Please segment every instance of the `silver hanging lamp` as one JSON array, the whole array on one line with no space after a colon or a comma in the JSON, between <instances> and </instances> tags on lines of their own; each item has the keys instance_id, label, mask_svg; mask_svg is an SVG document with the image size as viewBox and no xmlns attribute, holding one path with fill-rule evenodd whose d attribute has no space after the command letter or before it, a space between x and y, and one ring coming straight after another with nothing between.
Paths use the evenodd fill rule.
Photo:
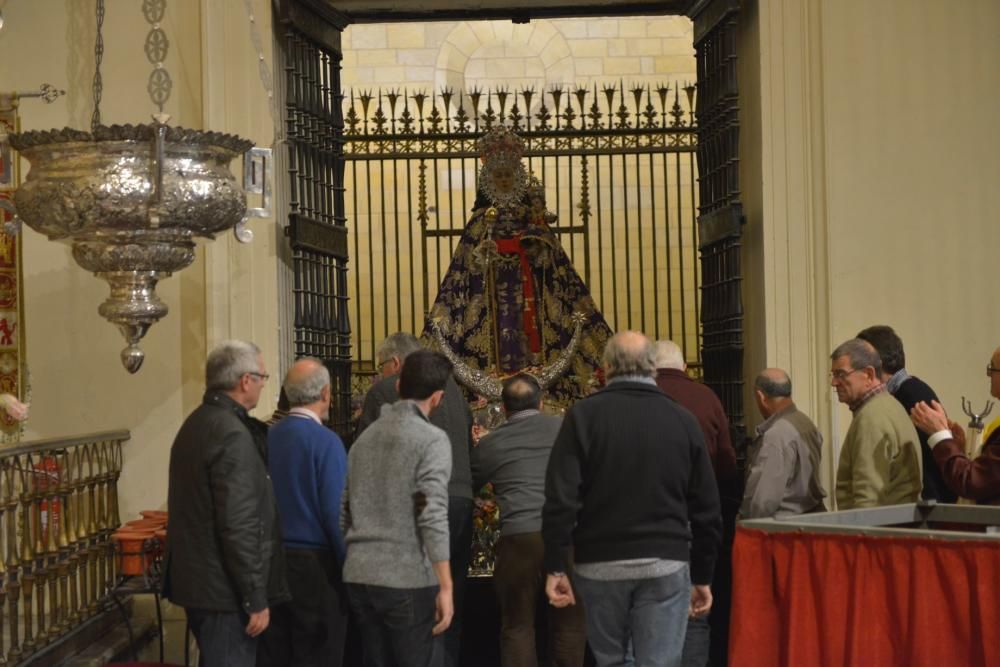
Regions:
<instances>
[{"instance_id":1,"label":"silver hanging lamp","mask_svg":"<svg viewBox=\"0 0 1000 667\"><path fill-rule=\"evenodd\" d=\"M167 0L144 0L141 8L151 27L144 50L153 67L146 90L159 111L148 124L103 126L100 119L104 0L96 0L97 37L95 47L94 110L90 132L71 129L26 132L9 136L10 145L31 163L30 173L13 198L21 221L50 239L70 243L76 263L109 283L110 295L98 309L101 315L118 327L127 342L120 359L130 374L139 371L145 355L138 345L150 326L166 315L168 309L155 292L157 282L193 263L196 237L213 238L217 233L235 228L237 238L244 242L253 236L244 227L247 221L246 193L228 167L233 159L248 152L253 143L233 135L171 127L163 110L173 84L163 63L170 45L161 27Z\"/></svg>"}]
</instances>

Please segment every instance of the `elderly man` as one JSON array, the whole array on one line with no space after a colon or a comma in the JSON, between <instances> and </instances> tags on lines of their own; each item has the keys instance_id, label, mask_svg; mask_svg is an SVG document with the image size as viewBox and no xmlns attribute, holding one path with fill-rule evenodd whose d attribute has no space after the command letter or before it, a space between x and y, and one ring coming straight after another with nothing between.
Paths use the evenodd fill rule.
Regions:
<instances>
[{"instance_id":1,"label":"elderly man","mask_svg":"<svg viewBox=\"0 0 1000 667\"><path fill-rule=\"evenodd\" d=\"M408 355L398 379L400 400L382 410L380 418L361 435L349 452L348 482L342 507L342 525L346 532L347 556L344 571L350 601L362 633L366 665L373 667L437 667L443 664L443 650L436 638L449 627L453 612L449 554L447 485L451 472L451 447L446 434L427 419L441 403L452 366L442 354L421 349Z\"/></svg>"},{"instance_id":2,"label":"elderly man","mask_svg":"<svg viewBox=\"0 0 1000 667\"><path fill-rule=\"evenodd\" d=\"M958 424L948 419L943 408L936 400L929 405L922 402L917 404L911 413L913 421L923 432L929 434L928 442L932 448L935 461L943 472L944 479L952 491L959 495L976 501L981 504L1000 505L1000 429L995 429L984 444L980 455L970 460L965 453L966 444L964 431ZM986 369L987 375L990 379L990 392L993 397L1000 398L1000 348L996 348Z\"/></svg>"},{"instance_id":3,"label":"elderly man","mask_svg":"<svg viewBox=\"0 0 1000 667\"><path fill-rule=\"evenodd\" d=\"M346 481L347 467L346 453L339 437L323 424L329 417L331 383L329 371L319 359L303 358L295 362L286 374L283 391L289 406L288 415L271 428L268 434L269 458L268 463L282 524L289 586L294 599L273 609L270 628L263 635L258 664L279 666L342 665L348 606L341 575L345 552L339 521L342 492Z\"/></svg>"},{"instance_id":4,"label":"elderly man","mask_svg":"<svg viewBox=\"0 0 1000 667\"><path fill-rule=\"evenodd\" d=\"M720 400L710 388L688 377L683 352L677 344L667 339L655 342L656 356L656 382L660 389L693 414L701 427L723 503L724 540L714 576L716 580L714 587L716 610L710 617L693 617L688 620L682 667L705 667L709 660L713 642L717 649L725 644L725 639L728 635L728 618L726 606L728 602L729 560L731 544L725 537L731 528L740 495L736 464L736 454L731 443L728 419Z\"/></svg>"},{"instance_id":5,"label":"elderly man","mask_svg":"<svg viewBox=\"0 0 1000 667\"><path fill-rule=\"evenodd\" d=\"M836 483L837 509L849 509L915 502L919 499L922 484L920 451L917 433L901 405L886 392L880 378L881 360L876 350L867 341L851 339L837 347L831 355L831 385L835 388L839 400L851 409L853 417L841 450Z\"/></svg>"},{"instance_id":6,"label":"elderly man","mask_svg":"<svg viewBox=\"0 0 1000 667\"><path fill-rule=\"evenodd\" d=\"M737 475L735 451L731 443L728 420L720 400L710 388L689 378L686 372L687 366L681 349L673 341L662 340L655 342L656 354L656 383L665 393L691 412L697 419L704 435L705 441L720 488L728 482L734 481Z\"/></svg>"},{"instance_id":7,"label":"elderly man","mask_svg":"<svg viewBox=\"0 0 1000 667\"><path fill-rule=\"evenodd\" d=\"M520 374L505 381L502 392L502 400L507 421L482 439L472 453L473 480L477 488L488 482L493 482L500 513L500 537L496 547L496 565L493 578L501 613L500 652L503 667L531 667L537 665L535 631L536 609L543 590L544 574L543 561L544 549L541 532L546 467L552 447L562 422L561 418L542 413L541 390L537 380L530 375ZM583 666L586 641L582 604L563 608L550 607L548 616L550 664L560 667Z\"/></svg>"},{"instance_id":8,"label":"elderly man","mask_svg":"<svg viewBox=\"0 0 1000 667\"><path fill-rule=\"evenodd\" d=\"M756 377L754 395L758 410L764 421L756 427L756 436L750 449L747 480L740 515L744 519L782 517L824 510L823 499L826 495L819 480L821 455L823 439L814 423L798 410L792 398L792 382L785 371L774 368L764 370Z\"/></svg>"},{"instance_id":9,"label":"elderly man","mask_svg":"<svg viewBox=\"0 0 1000 667\"><path fill-rule=\"evenodd\" d=\"M185 421L175 439L170 454L168 500L171 533L167 548L163 595L186 609L189 623L196 638L204 664L226 666L255 665L258 636L268 628L271 606L288 600L275 500L266 467L266 427L247 413L256 406L268 376L260 351L253 343L227 340L211 351L206 362L206 392L202 403Z\"/></svg>"},{"instance_id":10,"label":"elderly man","mask_svg":"<svg viewBox=\"0 0 1000 667\"><path fill-rule=\"evenodd\" d=\"M451 570L454 588L455 618L445 637L446 665L452 667L458 665L460 650L461 622L466 576L471 556L473 496L470 461L472 418L470 409L461 390L449 374L441 402L430 416L430 422L447 433L452 449L452 471L448 488L449 496L448 511ZM422 349L420 343L411 333L399 332L391 335L382 343L377 352L378 365L382 378L367 392L358 426L358 437L378 417L383 406L400 400L397 385L402 366L410 354Z\"/></svg>"},{"instance_id":11,"label":"elderly man","mask_svg":"<svg viewBox=\"0 0 1000 667\"><path fill-rule=\"evenodd\" d=\"M931 403L938 400L934 390L921 379L908 373L905 367L906 361L902 340L890 326L876 325L867 328L858 333L857 337L870 343L877 350L882 363L881 380L885 383L886 389L902 406L909 414L918 402ZM923 481L922 498L947 503L954 503L957 495L946 486L940 469L936 463L925 433L917 430L921 446Z\"/></svg>"},{"instance_id":12,"label":"elderly man","mask_svg":"<svg viewBox=\"0 0 1000 667\"><path fill-rule=\"evenodd\" d=\"M720 541L721 525L719 496L700 426L691 414L659 390L655 383L655 354L652 342L638 332L622 332L609 339L602 361L609 381L606 388L577 402L568 410L549 459L543 520L547 592L550 602L557 607L575 603L575 593L580 595L586 610L587 637L599 666L622 665L631 641L635 664L650 666L679 665L689 613L701 617L709 612L712 602L710 583ZM572 585L567 577L572 546L575 563Z\"/></svg>"}]
</instances>

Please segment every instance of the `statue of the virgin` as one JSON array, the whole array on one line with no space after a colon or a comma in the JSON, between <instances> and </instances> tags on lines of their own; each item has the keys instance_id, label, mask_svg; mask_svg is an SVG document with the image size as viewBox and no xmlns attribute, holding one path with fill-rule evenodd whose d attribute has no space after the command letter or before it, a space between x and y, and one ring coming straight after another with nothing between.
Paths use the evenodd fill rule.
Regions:
<instances>
[{"instance_id":1,"label":"statue of the virgin","mask_svg":"<svg viewBox=\"0 0 1000 667\"><path fill-rule=\"evenodd\" d=\"M546 209L543 185L529 176L522 162L524 145L520 137L502 126L493 127L479 142L482 164L479 179L479 194L470 219L459 242L430 313L424 334L435 340L435 327L441 332L436 341L446 344L453 357L481 374L497 379L524 371L543 375L557 367L559 375L548 382L546 400L565 406L590 391L610 329L551 228L557 217Z\"/></svg>"}]
</instances>

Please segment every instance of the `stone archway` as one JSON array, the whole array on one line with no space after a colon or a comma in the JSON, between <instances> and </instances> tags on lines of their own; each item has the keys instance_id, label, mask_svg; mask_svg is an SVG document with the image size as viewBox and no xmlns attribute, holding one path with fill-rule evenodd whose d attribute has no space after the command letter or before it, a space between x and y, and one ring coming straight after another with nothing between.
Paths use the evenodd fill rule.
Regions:
<instances>
[{"instance_id":1,"label":"stone archway","mask_svg":"<svg viewBox=\"0 0 1000 667\"><path fill-rule=\"evenodd\" d=\"M436 90L451 89L457 94L499 86L515 91L530 88L538 92L556 87L566 87L574 81L575 69L569 46L565 37L547 19L529 23L500 25L483 22L463 22L456 26L447 36L439 51L435 74ZM541 104L542 96L538 95L533 107Z\"/></svg>"}]
</instances>

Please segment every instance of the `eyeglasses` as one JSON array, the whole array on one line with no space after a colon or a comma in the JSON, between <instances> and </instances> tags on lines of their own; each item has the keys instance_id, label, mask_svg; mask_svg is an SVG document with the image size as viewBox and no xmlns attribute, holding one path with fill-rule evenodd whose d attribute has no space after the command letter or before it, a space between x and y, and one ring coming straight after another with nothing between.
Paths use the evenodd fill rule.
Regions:
<instances>
[{"instance_id":1,"label":"eyeglasses","mask_svg":"<svg viewBox=\"0 0 1000 667\"><path fill-rule=\"evenodd\" d=\"M829 375L832 380L839 382L845 380L849 376L854 373L855 373L860 371L864 369L853 369L849 371L839 370L830 372Z\"/></svg>"},{"instance_id":2,"label":"eyeglasses","mask_svg":"<svg viewBox=\"0 0 1000 667\"><path fill-rule=\"evenodd\" d=\"M990 363L986 368L986 372L987 376L991 376L993 372L1000 372L1000 368L994 367Z\"/></svg>"},{"instance_id":3,"label":"eyeglasses","mask_svg":"<svg viewBox=\"0 0 1000 667\"><path fill-rule=\"evenodd\" d=\"M265 382L269 379L270 375L266 373L252 372L248 372L247 374L251 375L259 379L264 382Z\"/></svg>"}]
</instances>

